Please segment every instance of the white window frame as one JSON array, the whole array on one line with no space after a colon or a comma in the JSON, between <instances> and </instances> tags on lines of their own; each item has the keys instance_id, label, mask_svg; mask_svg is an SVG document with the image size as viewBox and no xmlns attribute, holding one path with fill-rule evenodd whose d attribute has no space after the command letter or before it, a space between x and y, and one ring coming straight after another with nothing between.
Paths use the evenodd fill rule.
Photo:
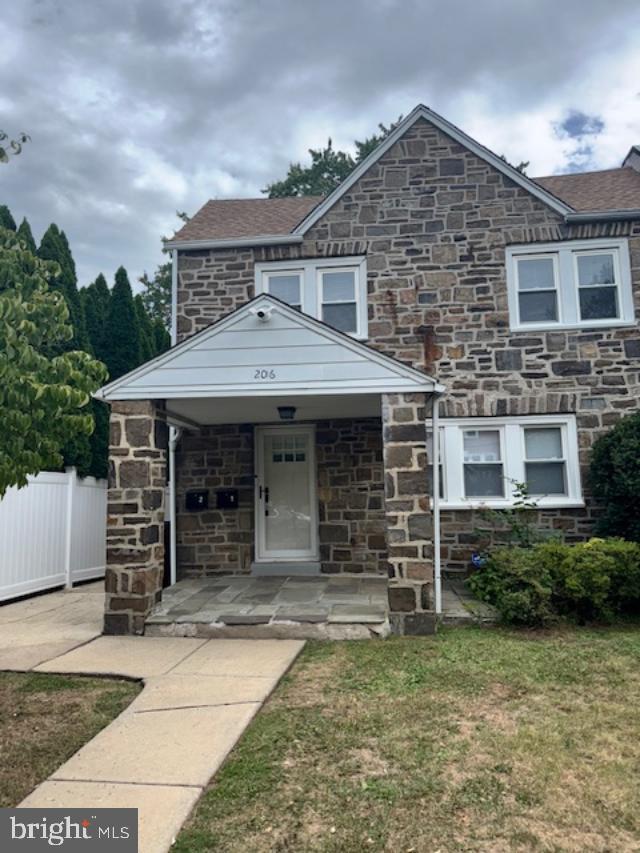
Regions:
<instances>
[{"instance_id":1,"label":"white window frame","mask_svg":"<svg viewBox=\"0 0 640 853\"><path fill-rule=\"evenodd\" d=\"M268 292L269 276L294 272L301 272L302 312L322 321L322 271L354 270L355 278L355 292L357 327L355 332L345 333L356 339L363 340L368 337L367 280L366 256L349 256L347 257L323 258L300 260L265 262L256 263L254 279L256 295Z\"/></svg>"},{"instance_id":2,"label":"white window frame","mask_svg":"<svg viewBox=\"0 0 640 853\"><path fill-rule=\"evenodd\" d=\"M563 458L565 462L567 495L533 496L540 508L584 507L580 474L577 429L575 415L558 415L536 415L513 418L488 417L476 418L448 418L441 420L441 451L444 488L440 504L443 509L509 508L514 505L513 482L525 482L525 427L559 427L561 431ZM464 430L498 430L500 434L501 451L505 489L503 498L465 498L463 436Z\"/></svg>"},{"instance_id":3,"label":"white window frame","mask_svg":"<svg viewBox=\"0 0 640 853\"><path fill-rule=\"evenodd\" d=\"M540 331L562 329L575 329L606 328L635 325L628 239L594 239L590 240L575 240L551 243L508 246L506 250L506 266L510 324L511 331ZM593 320L584 320L580 318L577 256L591 254L609 253L613 255L615 281L619 314L618 318L608 318ZM542 257L550 257L554 259L558 313L557 321L521 321L519 310L518 259L533 259Z\"/></svg>"}]
</instances>

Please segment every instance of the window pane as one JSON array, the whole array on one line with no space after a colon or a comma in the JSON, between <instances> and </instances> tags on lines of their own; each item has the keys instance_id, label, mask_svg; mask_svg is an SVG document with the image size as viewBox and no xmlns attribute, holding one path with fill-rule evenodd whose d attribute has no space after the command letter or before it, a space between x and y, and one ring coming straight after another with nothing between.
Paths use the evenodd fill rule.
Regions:
<instances>
[{"instance_id":1,"label":"window pane","mask_svg":"<svg viewBox=\"0 0 640 853\"><path fill-rule=\"evenodd\" d=\"M526 457L529 460L552 459L563 459L561 431L559 427L537 427L525 429L525 439Z\"/></svg>"},{"instance_id":2,"label":"window pane","mask_svg":"<svg viewBox=\"0 0 640 853\"><path fill-rule=\"evenodd\" d=\"M331 326L343 332L353 332L357 331L357 313L355 303L343 303L345 304L323 305L323 315L322 319Z\"/></svg>"},{"instance_id":3,"label":"window pane","mask_svg":"<svg viewBox=\"0 0 640 853\"><path fill-rule=\"evenodd\" d=\"M501 464L464 464L465 497L504 497L504 484Z\"/></svg>"},{"instance_id":4,"label":"window pane","mask_svg":"<svg viewBox=\"0 0 640 853\"><path fill-rule=\"evenodd\" d=\"M558 317L557 312L556 294L554 290L545 292L531 292L519 294L519 306L520 320L523 322L548 322L557 321Z\"/></svg>"},{"instance_id":5,"label":"window pane","mask_svg":"<svg viewBox=\"0 0 640 853\"><path fill-rule=\"evenodd\" d=\"M355 271L340 271L338 272L324 272L322 275L322 292L323 302L327 303L339 301L352 301L355 297Z\"/></svg>"},{"instance_id":6,"label":"window pane","mask_svg":"<svg viewBox=\"0 0 640 853\"><path fill-rule=\"evenodd\" d=\"M463 438L464 444L464 462L499 462L501 458L500 453L500 436L498 430L465 430Z\"/></svg>"},{"instance_id":7,"label":"window pane","mask_svg":"<svg viewBox=\"0 0 640 853\"><path fill-rule=\"evenodd\" d=\"M566 495L565 468L565 462L527 462L525 465L525 474L527 483L529 487L530 494L538 496L551 495Z\"/></svg>"},{"instance_id":8,"label":"window pane","mask_svg":"<svg viewBox=\"0 0 640 853\"><path fill-rule=\"evenodd\" d=\"M268 278L268 290L270 294L294 307L300 307L301 302L300 297L300 277L298 273L292 274L270 275Z\"/></svg>"},{"instance_id":9,"label":"window pane","mask_svg":"<svg viewBox=\"0 0 640 853\"><path fill-rule=\"evenodd\" d=\"M554 265L552 258L538 258L534 259L522 259L518 260L518 278L519 290L526 290L551 289L555 288Z\"/></svg>"},{"instance_id":10,"label":"window pane","mask_svg":"<svg viewBox=\"0 0 640 853\"><path fill-rule=\"evenodd\" d=\"M615 282L614 271L613 255L609 253L605 254L589 255L579 255L577 259L579 286L603 284L611 284Z\"/></svg>"},{"instance_id":11,"label":"window pane","mask_svg":"<svg viewBox=\"0 0 640 853\"><path fill-rule=\"evenodd\" d=\"M617 288L615 287L579 287L580 312L582 320L591 320L613 318L618 318L617 295Z\"/></svg>"}]
</instances>

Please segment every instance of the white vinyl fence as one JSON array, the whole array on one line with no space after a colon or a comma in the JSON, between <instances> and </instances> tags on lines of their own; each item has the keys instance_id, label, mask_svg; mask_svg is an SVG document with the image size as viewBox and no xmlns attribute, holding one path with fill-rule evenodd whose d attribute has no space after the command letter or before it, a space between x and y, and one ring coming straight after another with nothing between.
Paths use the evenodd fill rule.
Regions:
<instances>
[{"instance_id":1,"label":"white vinyl fence","mask_svg":"<svg viewBox=\"0 0 640 853\"><path fill-rule=\"evenodd\" d=\"M21 489L11 488L0 502L0 601L62 585L70 586L75 582L101 577L105 574L106 551L105 535L107 487L106 481L89 477L79 480L74 469L69 469L64 473L44 472L30 478L27 486Z\"/></svg>"}]
</instances>

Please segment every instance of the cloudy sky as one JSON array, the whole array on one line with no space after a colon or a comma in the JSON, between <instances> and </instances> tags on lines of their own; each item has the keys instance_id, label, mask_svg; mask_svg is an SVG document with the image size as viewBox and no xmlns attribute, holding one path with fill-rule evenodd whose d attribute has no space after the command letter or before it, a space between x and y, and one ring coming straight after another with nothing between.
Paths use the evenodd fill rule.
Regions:
<instances>
[{"instance_id":1,"label":"cloudy sky","mask_svg":"<svg viewBox=\"0 0 640 853\"><path fill-rule=\"evenodd\" d=\"M635 0L446 0L142 0L19 0L4 4L0 24L0 129L32 136L22 155L0 169L0 203L7 203L16 217L28 216L38 240L49 221L57 221L69 237L83 285L102 271L111 279L118 264L127 266L132 279L161 261L160 238L177 228L176 209L194 213L206 199L255 196L269 182L283 177L291 160L304 159L307 148L321 146L328 136L345 149L422 101L513 162L530 160L529 175L617 166L631 144L640 143L640 4Z\"/></svg>"}]
</instances>

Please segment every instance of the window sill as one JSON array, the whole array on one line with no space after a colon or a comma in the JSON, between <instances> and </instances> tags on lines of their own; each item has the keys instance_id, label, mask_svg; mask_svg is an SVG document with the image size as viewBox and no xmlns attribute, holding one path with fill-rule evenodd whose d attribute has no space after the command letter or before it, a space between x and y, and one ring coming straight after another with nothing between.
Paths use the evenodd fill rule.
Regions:
<instances>
[{"instance_id":1,"label":"window sill","mask_svg":"<svg viewBox=\"0 0 640 853\"><path fill-rule=\"evenodd\" d=\"M490 500L484 501L470 500L457 502L440 501L439 506L441 510L472 510L495 509L513 509L514 503L508 500ZM537 508L543 510L579 508L584 508L585 504L584 500L571 498L559 499L551 498L547 499L537 499Z\"/></svg>"},{"instance_id":2,"label":"window sill","mask_svg":"<svg viewBox=\"0 0 640 853\"><path fill-rule=\"evenodd\" d=\"M635 320L622 320L610 321L607 320L603 321L594 321L590 323L570 324L566 324L560 323L551 325L547 324L530 324L514 326L510 326L510 332L515 333L540 332L569 331L588 331L594 329L607 329L626 328L633 327L637 325Z\"/></svg>"}]
</instances>

